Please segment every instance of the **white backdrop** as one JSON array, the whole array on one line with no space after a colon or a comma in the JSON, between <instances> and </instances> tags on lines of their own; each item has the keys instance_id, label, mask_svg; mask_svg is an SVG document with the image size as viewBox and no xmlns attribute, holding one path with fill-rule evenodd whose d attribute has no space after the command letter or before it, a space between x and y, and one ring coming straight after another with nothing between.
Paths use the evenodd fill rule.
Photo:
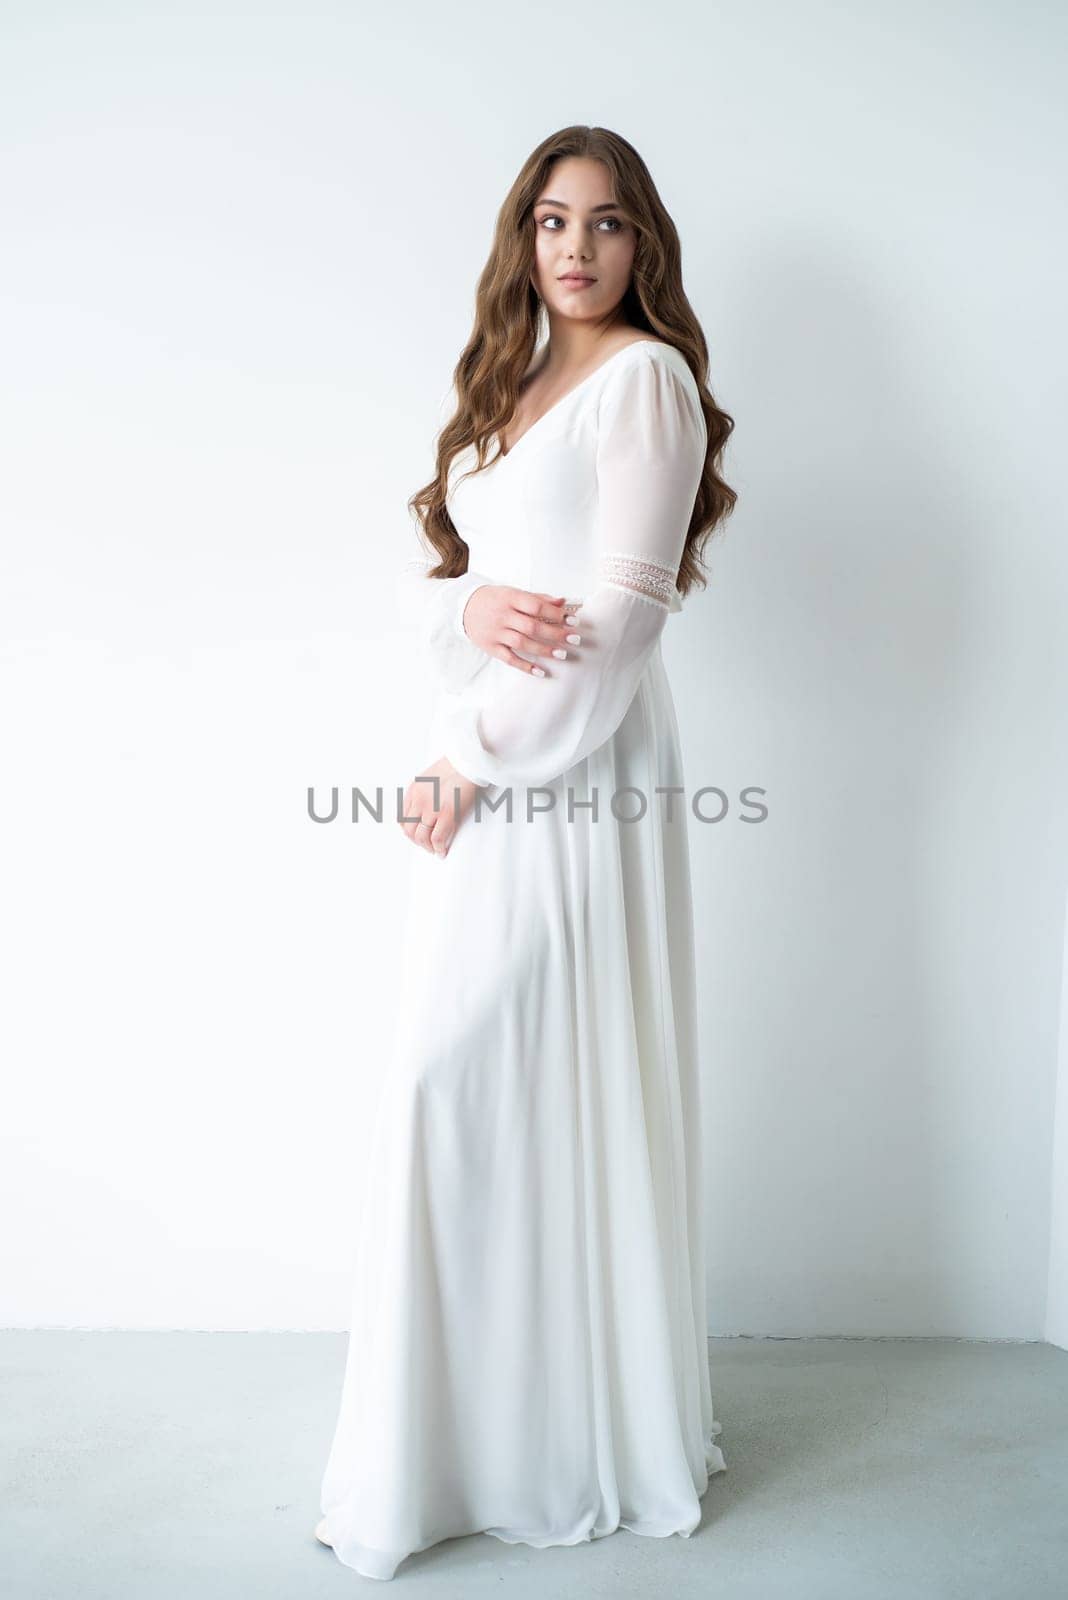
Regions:
<instances>
[{"instance_id":1,"label":"white backdrop","mask_svg":"<svg viewBox=\"0 0 1068 1600\"><path fill-rule=\"evenodd\" d=\"M545 5L487 13L484 6L37 4L8 0L0 69L2 373L3 1118L1 1323L21 1327L344 1328L361 1161L399 989L397 945L406 872L448 868L412 849L394 823L311 823L305 790L405 785L423 759L424 676L393 613L392 578L409 532L405 499L430 475L433 418L471 324L474 290L501 198L533 145L574 120L612 126L641 150L681 231L686 288L710 339L716 396L738 423L726 466L739 509L711 548L711 582L666 632L690 787L766 788L768 821L692 825L705 1076L710 1333L901 1334L1068 1339L1068 1130L1053 1144L1068 852L1066 556L1063 534L1065 13L1055 5L658 4Z\"/></svg>"}]
</instances>

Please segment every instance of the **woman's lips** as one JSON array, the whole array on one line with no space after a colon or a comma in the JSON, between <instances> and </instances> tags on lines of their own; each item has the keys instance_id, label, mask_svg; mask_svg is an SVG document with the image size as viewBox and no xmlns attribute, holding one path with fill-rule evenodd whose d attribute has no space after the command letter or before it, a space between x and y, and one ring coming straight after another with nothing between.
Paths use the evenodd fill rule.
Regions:
<instances>
[{"instance_id":1,"label":"woman's lips","mask_svg":"<svg viewBox=\"0 0 1068 1600\"><path fill-rule=\"evenodd\" d=\"M597 281L591 278L565 275L559 281L567 287L578 289L590 287Z\"/></svg>"}]
</instances>

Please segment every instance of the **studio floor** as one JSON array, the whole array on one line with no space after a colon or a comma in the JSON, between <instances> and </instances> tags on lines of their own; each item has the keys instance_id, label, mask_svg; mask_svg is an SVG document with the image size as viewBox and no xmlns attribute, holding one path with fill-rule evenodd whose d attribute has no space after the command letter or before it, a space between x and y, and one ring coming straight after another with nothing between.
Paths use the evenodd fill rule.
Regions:
<instances>
[{"instance_id":1,"label":"studio floor","mask_svg":"<svg viewBox=\"0 0 1068 1600\"><path fill-rule=\"evenodd\" d=\"M448 1541L408 1559L386 1592L466 1599L484 1593L553 1600L624 1596L760 1600L1066 1600L1068 1581L1068 1353L1048 1345L919 1339L741 1339L710 1342L712 1386L728 1470L710 1480L701 1528L690 1538L650 1539L624 1532L574 1547L537 1550L481 1535ZM6 1600L309 1600L372 1592L373 1581L345 1568L314 1537L318 1489L339 1397L346 1342L338 1333L0 1332L0 1571Z\"/></svg>"}]
</instances>

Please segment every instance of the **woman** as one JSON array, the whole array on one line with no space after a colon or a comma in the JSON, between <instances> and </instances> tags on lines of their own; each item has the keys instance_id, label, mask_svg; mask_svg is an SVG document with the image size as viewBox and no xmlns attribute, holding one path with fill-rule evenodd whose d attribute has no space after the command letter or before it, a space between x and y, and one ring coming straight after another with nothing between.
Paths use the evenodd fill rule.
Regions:
<instances>
[{"instance_id":1,"label":"woman","mask_svg":"<svg viewBox=\"0 0 1068 1600\"><path fill-rule=\"evenodd\" d=\"M372 1139L341 1410L323 1482L319 1538L358 1573L390 1579L406 1556L445 1538L482 1531L529 1545L569 1544L624 1528L655 1536L693 1532L710 1474L724 1469L707 1366L693 933L683 779L674 709L659 646L665 619L700 578L699 546L736 500L716 469L732 423L705 387L706 343L682 289L678 235L637 152L609 130L572 127L535 149L506 198L478 295L475 332L456 369L457 410L438 436L438 476L411 500L438 560L410 564L400 590L423 635L440 688L429 760L405 792L403 832L437 861L412 858L404 1001ZM548 321L548 346L535 351L541 307Z\"/></svg>"}]
</instances>

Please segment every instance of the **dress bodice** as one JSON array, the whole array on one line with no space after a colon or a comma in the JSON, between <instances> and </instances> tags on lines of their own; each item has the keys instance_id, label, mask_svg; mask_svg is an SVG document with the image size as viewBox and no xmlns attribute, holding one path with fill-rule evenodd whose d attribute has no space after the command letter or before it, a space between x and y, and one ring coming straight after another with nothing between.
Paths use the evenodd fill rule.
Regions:
<instances>
[{"instance_id":1,"label":"dress bodice","mask_svg":"<svg viewBox=\"0 0 1068 1600\"><path fill-rule=\"evenodd\" d=\"M459 533L469 548L469 569L493 573L498 582L568 596L583 596L591 590L598 577L598 443L601 400L607 389L623 380L625 370L649 360L662 362L679 374L699 408L694 380L686 360L675 347L655 340L637 340L617 351L529 426L506 455L492 455L482 472L470 472L478 464L474 446L469 446L451 463L446 506ZM673 591L668 610L681 609L677 591Z\"/></svg>"},{"instance_id":2,"label":"dress bodice","mask_svg":"<svg viewBox=\"0 0 1068 1600\"><path fill-rule=\"evenodd\" d=\"M403 585L408 604L420 616L444 684L457 703L447 708L442 750L457 771L478 785L541 785L561 775L612 736L657 655L666 616L682 608L676 584L707 452L707 431L698 385L682 352L656 340L637 340L617 351L531 425L506 455L493 454L480 472L473 446L451 462L446 506L468 549L468 572L449 579L429 579L426 566L415 560ZM575 601L580 641L563 661L546 658L543 675L532 676L480 648L466 634L462 617L471 594L482 584L505 585Z\"/></svg>"}]
</instances>

